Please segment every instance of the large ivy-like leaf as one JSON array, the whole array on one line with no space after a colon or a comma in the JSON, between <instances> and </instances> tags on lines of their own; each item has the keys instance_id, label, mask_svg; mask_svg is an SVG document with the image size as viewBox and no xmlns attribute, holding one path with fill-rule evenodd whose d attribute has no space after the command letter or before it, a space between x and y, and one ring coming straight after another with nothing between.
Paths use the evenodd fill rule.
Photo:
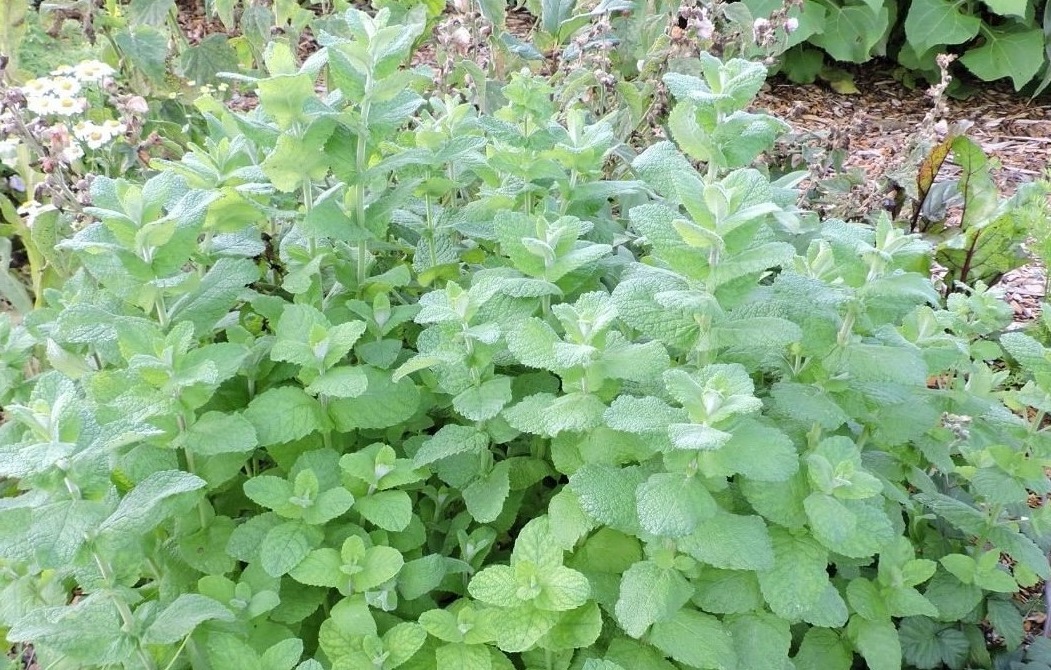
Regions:
<instances>
[{"instance_id":1,"label":"large ivy-like leaf","mask_svg":"<svg viewBox=\"0 0 1051 670\"><path fill-rule=\"evenodd\" d=\"M963 4L962 0L953 1L945 0L913 0L904 24L906 37L917 53L922 53L936 45L948 45L964 43L973 38L978 32L982 21L976 16L961 9Z\"/></svg>"},{"instance_id":2,"label":"large ivy-like leaf","mask_svg":"<svg viewBox=\"0 0 1051 670\"><path fill-rule=\"evenodd\" d=\"M1024 29L1016 25L1005 28L990 28L983 31L984 44L965 53L960 60L970 71L985 81L991 81L1005 77L1010 77L1016 91L1034 78L1044 63L1043 53L1044 37L1040 28Z\"/></svg>"}]
</instances>

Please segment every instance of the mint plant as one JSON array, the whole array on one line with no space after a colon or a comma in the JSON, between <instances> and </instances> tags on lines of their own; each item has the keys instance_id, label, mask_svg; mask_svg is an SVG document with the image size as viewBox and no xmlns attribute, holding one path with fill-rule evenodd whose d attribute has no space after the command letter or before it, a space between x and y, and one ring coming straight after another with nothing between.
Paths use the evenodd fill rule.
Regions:
<instances>
[{"instance_id":1,"label":"mint plant","mask_svg":"<svg viewBox=\"0 0 1051 670\"><path fill-rule=\"evenodd\" d=\"M1030 492L1045 495L1046 350L1026 334L1001 335L1005 316L984 286L943 300L926 275L933 247L882 218L874 227L818 218L797 209L796 174L773 181L753 164L786 125L749 108L766 74L763 64L703 55L694 74L668 73L670 140L621 152L613 124L582 107L560 110L558 89L535 75L517 73L483 106L433 93L433 84L406 65L427 18L421 7L396 24L390 12L345 11L315 56L301 64L280 46L267 50L256 110L233 112L205 96L198 104L209 136L147 177L95 178L82 221L51 248L69 279L44 289L21 323L0 319L0 482L0 629L51 668L499 669L852 668L857 655L876 670L992 664L982 626L991 626L1009 644L1005 659L1021 658L1022 616L1011 595L1048 577L1046 518L1026 505ZM1008 355L1033 381L1013 390L993 364Z\"/></svg>"}]
</instances>

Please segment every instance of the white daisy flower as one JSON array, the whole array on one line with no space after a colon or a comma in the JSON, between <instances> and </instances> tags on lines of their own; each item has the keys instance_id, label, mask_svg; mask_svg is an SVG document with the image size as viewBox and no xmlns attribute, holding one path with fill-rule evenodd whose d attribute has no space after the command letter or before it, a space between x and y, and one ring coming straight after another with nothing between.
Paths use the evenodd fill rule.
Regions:
<instances>
[{"instance_id":1,"label":"white daisy flower","mask_svg":"<svg viewBox=\"0 0 1051 670\"><path fill-rule=\"evenodd\" d=\"M69 116L82 113L86 108L86 99L69 96L63 96L52 100L51 105L51 113L63 116Z\"/></svg>"},{"instance_id":2,"label":"white daisy flower","mask_svg":"<svg viewBox=\"0 0 1051 670\"><path fill-rule=\"evenodd\" d=\"M26 82L20 87L20 91L27 97L47 95L53 91L53 80L49 78L36 78Z\"/></svg>"},{"instance_id":3,"label":"white daisy flower","mask_svg":"<svg viewBox=\"0 0 1051 670\"><path fill-rule=\"evenodd\" d=\"M115 74L115 69L103 62L96 60L87 60L79 63L73 68L76 77L83 82L97 82L105 78Z\"/></svg>"},{"instance_id":4,"label":"white daisy flower","mask_svg":"<svg viewBox=\"0 0 1051 670\"><path fill-rule=\"evenodd\" d=\"M112 140L114 135L109 127L104 124L98 124L90 121L78 123L74 127L74 134L77 139L85 143L89 149L96 150L107 144Z\"/></svg>"},{"instance_id":5,"label":"white daisy flower","mask_svg":"<svg viewBox=\"0 0 1051 670\"><path fill-rule=\"evenodd\" d=\"M46 116L52 113L52 109L53 103L57 100L53 97L48 95L39 95L35 96L26 96L26 107L29 111L37 116Z\"/></svg>"},{"instance_id":6,"label":"white daisy flower","mask_svg":"<svg viewBox=\"0 0 1051 670\"><path fill-rule=\"evenodd\" d=\"M50 73L51 75L56 76L73 76L75 73L75 67L68 65L61 65Z\"/></svg>"},{"instance_id":7,"label":"white daisy flower","mask_svg":"<svg viewBox=\"0 0 1051 670\"><path fill-rule=\"evenodd\" d=\"M111 137L122 135L127 131L127 127L125 123L111 119L107 119L102 124L102 128L109 133Z\"/></svg>"},{"instance_id":8,"label":"white daisy flower","mask_svg":"<svg viewBox=\"0 0 1051 670\"><path fill-rule=\"evenodd\" d=\"M53 79L51 84L53 93L59 96L74 96L81 91L81 84L75 79L71 77L57 77Z\"/></svg>"}]
</instances>

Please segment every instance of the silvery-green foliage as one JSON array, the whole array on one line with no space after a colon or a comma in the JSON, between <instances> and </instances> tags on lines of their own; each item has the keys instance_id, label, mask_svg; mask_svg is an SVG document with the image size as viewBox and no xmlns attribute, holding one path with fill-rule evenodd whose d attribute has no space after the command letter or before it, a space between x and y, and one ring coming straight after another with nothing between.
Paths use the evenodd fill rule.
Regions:
<instances>
[{"instance_id":1,"label":"silvery-green foliage","mask_svg":"<svg viewBox=\"0 0 1051 670\"><path fill-rule=\"evenodd\" d=\"M637 154L631 182L602 180L614 143L610 128L577 108L558 115L545 80L518 74L504 87L505 106L490 116L457 99L429 97L427 83L404 65L423 18L415 13L401 26L352 10L307 68L272 55L254 112L208 109L211 138L145 181L96 179L88 224L59 246L79 270L20 325L0 321L0 475L7 486L0 510L0 623L10 641L33 644L42 667L349 669L849 669L858 654L873 668L959 666L984 653L983 619L1017 646L1022 620L1009 595L1048 576L1045 514L1027 509L1028 493L1047 493L1047 434L1009 410L1051 410L1047 349L1024 334L990 338L1004 325L987 293L958 294L944 307L924 273L929 248L883 219L874 228L805 216L795 208L791 176L775 182L750 164L784 125L766 115L746 111L763 80L761 65L703 57L700 77L669 76L671 138ZM1010 393L991 363L1006 352L1032 380ZM314 94L314 66L324 70L331 92ZM32 354L41 373L25 375Z\"/></svg>"}]
</instances>

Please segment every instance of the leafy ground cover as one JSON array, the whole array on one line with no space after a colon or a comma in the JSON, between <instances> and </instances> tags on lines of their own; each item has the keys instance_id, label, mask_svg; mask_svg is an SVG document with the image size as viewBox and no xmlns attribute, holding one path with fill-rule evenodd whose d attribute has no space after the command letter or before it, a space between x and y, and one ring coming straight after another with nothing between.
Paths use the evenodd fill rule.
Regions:
<instances>
[{"instance_id":1,"label":"leafy ground cover","mask_svg":"<svg viewBox=\"0 0 1051 670\"><path fill-rule=\"evenodd\" d=\"M21 318L0 317L0 539L0 626L15 649L10 664L52 668L517 669L555 670L1014 668L1048 668L1051 645L1024 628L1032 597L1049 575L1047 517L1051 367L1046 326L1008 333L1012 311L983 283L935 285L930 263L1002 238L1013 251L1028 222L1046 221L1038 199L1001 198L983 151L963 134L915 142L916 162L892 178L922 196L850 221L814 210L774 148L790 125L754 107L769 69L737 54L778 46L719 37L718 59L675 31L705 28L698 12L659 26L667 44L622 70L632 44L607 40L617 2L593 8L551 2L538 9L533 42L491 43L483 59L466 47L507 19L496 2L447 22L438 12L391 3L378 11L274 3L266 43L233 42L238 76L188 83L187 71L207 72L197 38L157 61L157 25L116 22L102 58L4 89L11 202L4 202L5 265L18 250L29 275L6 271L4 289ZM955 277L996 276L1001 251ZM218 16L243 22L247 7L212 4ZM428 65L410 67L433 29ZM662 16L634 13L635 27L658 26ZM169 62L184 78L150 74ZM958 174L942 173L942 158L959 163ZM298 49L308 32L318 50Z\"/></svg>"}]
</instances>

